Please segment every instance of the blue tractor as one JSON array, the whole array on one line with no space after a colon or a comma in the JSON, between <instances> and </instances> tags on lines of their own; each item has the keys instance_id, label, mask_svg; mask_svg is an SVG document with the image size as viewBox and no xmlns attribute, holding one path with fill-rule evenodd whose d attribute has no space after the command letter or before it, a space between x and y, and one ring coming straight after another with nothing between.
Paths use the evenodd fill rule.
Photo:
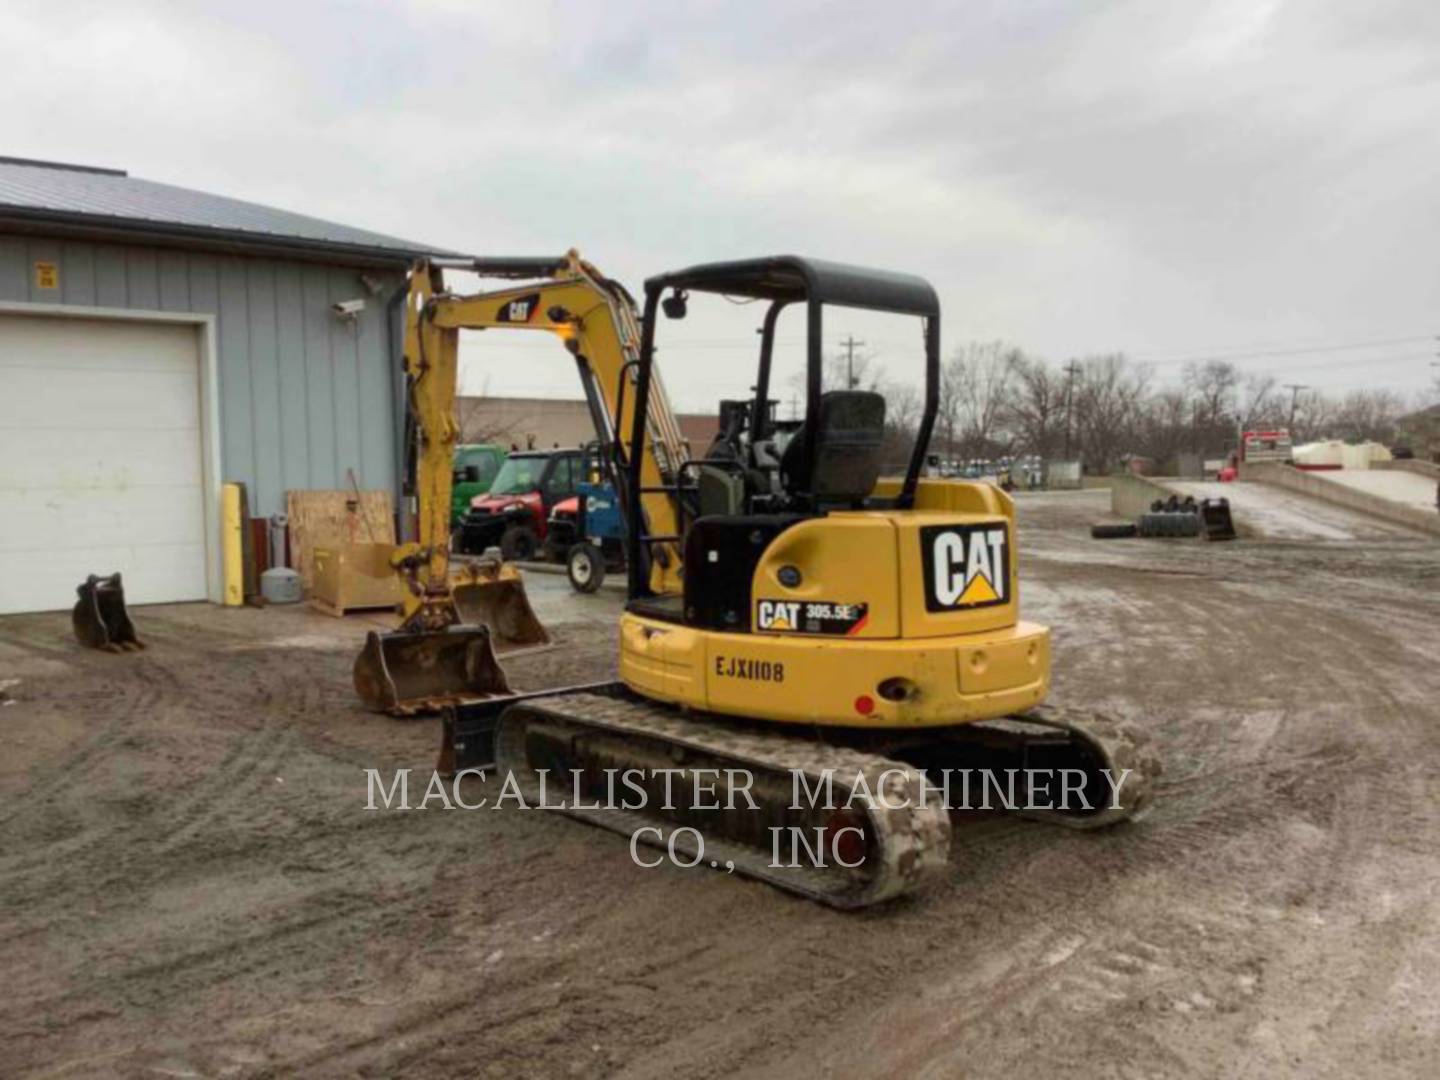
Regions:
<instances>
[{"instance_id":1,"label":"blue tractor","mask_svg":"<svg viewBox=\"0 0 1440 1080\"><path fill-rule=\"evenodd\" d=\"M599 466L597 448L588 448L585 474L577 485L575 497L559 503L553 508L547 524L547 547L555 559L564 558L571 587L582 593L593 593L600 588L608 571L621 572L625 567L625 525L620 503L613 486L603 475Z\"/></svg>"}]
</instances>

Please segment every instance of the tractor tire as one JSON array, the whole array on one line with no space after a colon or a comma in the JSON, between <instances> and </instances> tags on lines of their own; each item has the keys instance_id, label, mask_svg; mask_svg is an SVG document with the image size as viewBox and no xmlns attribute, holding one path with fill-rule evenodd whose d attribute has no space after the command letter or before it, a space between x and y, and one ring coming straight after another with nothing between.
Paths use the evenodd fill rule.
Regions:
<instances>
[{"instance_id":1,"label":"tractor tire","mask_svg":"<svg viewBox=\"0 0 1440 1080\"><path fill-rule=\"evenodd\" d=\"M1091 538L1104 539L1132 538L1137 535L1137 527L1133 524L1128 523L1124 524L1096 524L1091 526Z\"/></svg>"},{"instance_id":2,"label":"tractor tire","mask_svg":"<svg viewBox=\"0 0 1440 1080\"><path fill-rule=\"evenodd\" d=\"M605 577L606 567L603 554L597 546L586 542L580 542L570 548L567 559L567 575L573 590L582 593L594 593L602 586Z\"/></svg>"},{"instance_id":3,"label":"tractor tire","mask_svg":"<svg viewBox=\"0 0 1440 1080\"><path fill-rule=\"evenodd\" d=\"M1139 536L1151 538L1192 538L1200 535L1200 520L1198 515L1185 512L1164 512L1141 515L1138 524Z\"/></svg>"},{"instance_id":4,"label":"tractor tire","mask_svg":"<svg viewBox=\"0 0 1440 1080\"><path fill-rule=\"evenodd\" d=\"M501 536L500 545L502 557L508 561L533 561L539 546L538 539L533 529L526 525L510 525Z\"/></svg>"}]
</instances>

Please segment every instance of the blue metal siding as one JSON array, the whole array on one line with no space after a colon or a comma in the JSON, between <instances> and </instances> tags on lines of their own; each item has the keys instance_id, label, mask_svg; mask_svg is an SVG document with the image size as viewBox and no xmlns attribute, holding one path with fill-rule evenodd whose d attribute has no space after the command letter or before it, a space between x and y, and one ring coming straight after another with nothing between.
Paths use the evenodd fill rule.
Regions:
<instances>
[{"instance_id":1,"label":"blue metal siding","mask_svg":"<svg viewBox=\"0 0 1440 1080\"><path fill-rule=\"evenodd\" d=\"M395 490L398 454L395 427L398 405L385 308L386 297L402 284L401 274L366 271L386 284L380 296L369 296L355 270L289 261L0 235L0 301L214 314L216 319L222 477L246 483L254 515L283 511L286 489L346 489L348 468L362 487ZM53 261L60 267L60 290L36 289L34 262ZM335 319L330 308L336 301L364 297L367 307L355 324Z\"/></svg>"}]
</instances>

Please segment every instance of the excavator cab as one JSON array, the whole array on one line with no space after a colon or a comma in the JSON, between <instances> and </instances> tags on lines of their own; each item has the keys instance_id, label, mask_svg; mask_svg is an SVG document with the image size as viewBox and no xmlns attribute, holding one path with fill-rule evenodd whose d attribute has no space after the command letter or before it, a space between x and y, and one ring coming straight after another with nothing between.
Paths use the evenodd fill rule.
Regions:
<instances>
[{"instance_id":1,"label":"excavator cab","mask_svg":"<svg viewBox=\"0 0 1440 1080\"><path fill-rule=\"evenodd\" d=\"M751 580L765 546L798 522L834 513L867 510L902 512L914 509L939 398L939 302L930 284L917 276L789 256L699 265L648 279L636 401L649 402L659 313L673 319L685 317L691 293L741 297L767 304L760 331L758 368L750 400L722 402L718 435L701 460L689 463L674 491L680 536L659 535L651 514L630 514L627 540L632 610L644 615L685 611L685 624L701 629L751 631ZM924 360L925 408L896 491L879 490L886 427L886 400L879 392L853 389L828 389L823 385L822 326L825 309L831 305L918 318ZM782 314L793 307L806 313L807 335L803 420L779 422L770 394L777 325ZM673 543L687 552L683 562L693 567L678 590L656 589L649 562L655 549ZM628 472L626 492L653 492L639 472L643 459L633 455L619 464ZM700 594L724 596L725 619L715 623L695 616L716 606ZM648 420L643 404L632 418L631 445L638 445Z\"/></svg>"}]
</instances>

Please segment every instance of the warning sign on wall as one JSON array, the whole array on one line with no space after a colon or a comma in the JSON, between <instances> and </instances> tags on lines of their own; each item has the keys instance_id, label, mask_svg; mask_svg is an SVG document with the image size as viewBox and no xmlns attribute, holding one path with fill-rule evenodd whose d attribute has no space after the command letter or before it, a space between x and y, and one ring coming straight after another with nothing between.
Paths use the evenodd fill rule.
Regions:
<instances>
[{"instance_id":1,"label":"warning sign on wall","mask_svg":"<svg viewBox=\"0 0 1440 1080\"><path fill-rule=\"evenodd\" d=\"M54 263L37 261L34 266L36 289L51 290L58 289L60 285L59 266Z\"/></svg>"}]
</instances>

